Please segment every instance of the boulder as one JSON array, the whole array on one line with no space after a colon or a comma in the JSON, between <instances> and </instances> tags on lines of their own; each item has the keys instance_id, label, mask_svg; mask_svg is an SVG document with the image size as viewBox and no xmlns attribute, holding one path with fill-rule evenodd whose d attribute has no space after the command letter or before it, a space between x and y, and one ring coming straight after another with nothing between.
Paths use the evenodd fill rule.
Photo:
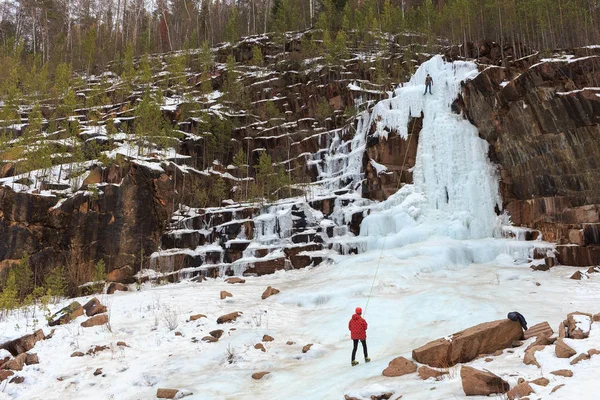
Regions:
<instances>
[{"instance_id":1,"label":"boulder","mask_svg":"<svg viewBox=\"0 0 600 400\"><path fill-rule=\"evenodd\" d=\"M220 329L216 330L214 330L208 333L212 336L218 339L223 336L224 331Z\"/></svg>"},{"instance_id":2,"label":"boulder","mask_svg":"<svg viewBox=\"0 0 600 400\"><path fill-rule=\"evenodd\" d=\"M567 327L568 337L572 339L585 339L589 337L593 317L591 314L579 312L568 313L566 325Z\"/></svg>"},{"instance_id":3,"label":"boulder","mask_svg":"<svg viewBox=\"0 0 600 400\"><path fill-rule=\"evenodd\" d=\"M0 382L1 382L5 380L9 377L15 374L14 373L14 372L6 370L0 370Z\"/></svg>"},{"instance_id":4,"label":"boulder","mask_svg":"<svg viewBox=\"0 0 600 400\"><path fill-rule=\"evenodd\" d=\"M189 321L193 321L197 320L201 318L207 318L206 315L202 314L197 314L195 315L191 315Z\"/></svg>"},{"instance_id":5,"label":"boulder","mask_svg":"<svg viewBox=\"0 0 600 400\"><path fill-rule=\"evenodd\" d=\"M313 345L312 343L310 344L306 344L308 345L303 346L302 351L302 353L307 353Z\"/></svg>"},{"instance_id":6,"label":"boulder","mask_svg":"<svg viewBox=\"0 0 600 400\"><path fill-rule=\"evenodd\" d=\"M509 384L501 378L496 375L486 371L481 371L471 367L466 366L462 366L460 372L463 390L466 396L488 396L492 394L502 394L508 392L510 388Z\"/></svg>"},{"instance_id":7,"label":"boulder","mask_svg":"<svg viewBox=\"0 0 600 400\"><path fill-rule=\"evenodd\" d=\"M500 349L510 347L512 342L521 338L523 332L520 323L506 319L480 324L454 334L449 338L444 338L436 340L416 349L412 353L412 358L420 363L439 368L446 368L460 363L464 363L473 360L480 354L490 354Z\"/></svg>"},{"instance_id":8,"label":"boulder","mask_svg":"<svg viewBox=\"0 0 600 400\"><path fill-rule=\"evenodd\" d=\"M566 328L565 323L564 321L559 324L558 333L558 338L561 339L566 337Z\"/></svg>"},{"instance_id":9,"label":"boulder","mask_svg":"<svg viewBox=\"0 0 600 400\"><path fill-rule=\"evenodd\" d=\"M258 343L256 344L255 344L254 348L263 351L261 352L266 352L266 350L263 344L262 343Z\"/></svg>"},{"instance_id":10,"label":"boulder","mask_svg":"<svg viewBox=\"0 0 600 400\"><path fill-rule=\"evenodd\" d=\"M264 371L260 371L262 372L257 372L252 374L252 378L256 380L260 380L261 379L266 375L270 374L270 372Z\"/></svg>"},{"instance_id":11,"label":"boulder","mask_svg":"<svg viewBox=\"0 0 600 400\"><path fill-rule=\"evenodd\" d=\"M556 342L556 338L549 337L547 336L546 336L541 335L537 336L535 341L526 348L526 351L535 346L545 346L554 344Z\"/></svg>"},{"instance_id":12,"label":"boulder","mask_svg":"<svg viewBox=\"0 0 600 400\"><path fill-rule=\"evenodd\" d=\"M160 399L172 399L176 398L177 395L178 397L179 390L178 389L158 388L157 391L156 397Z\"/></svg>"},{"instance_id":13,"label":"boulder","mask_svg":"<svg viewBox=\"0 0 600 400\"><path fill-rule=\"evenodd\" d=\"M115 282L111 282L107 289L107 294L113 294L117 291L128 291L129 289L126 285L119 283Z\"/></svg>"},{"instance_id":14,"label":"boulder","mask_svg":"<svg viewBox=\"0 0 600 400\"><path fill-rule=\"evenodd\" d=\"M559 339L556 341L555 352L556 356L559 358L569 358L575 355L576 351L569 346L565 343L564 343L563 339Z\"/></svg>"},{"instance_id":15,"label":"boulder","mask_svg":"<svg viewBox=\"0 0 600 400\"><path fill-rule=\"evenodd\" d=\"M209 343L214 343L218 341L218 338L211 336L206 336L202 338L203 341Z\"/></svg>"},{"instance_id":16,"label":"boulder","mask_svg":"<svg viewBox=\"0 0 600 400\"><path fill-rule=\"evenodd\" d=\"M281 292L277 289L273 288L270 286L268 286L266 290L263 293L261 297L263 300L273 295L280 293Z\"/></svg>"},{"instance_id":17,"label":"boulder","mask_svg":"<svg viewBox=\"0 0 600 400\"><path fill-rule=\"evenodd\" d=\"M382 371L383 376L392 377L402 376L408 374L413 373L417 371L417 365L413 362L403 357L397 357L389 363L387 368Z\"/></svg>"},{"instance_id":18,"label":"boulder","mask_svg":"<svg viewBox=\"0 0 600 400\"><path fill-rule=\"evenodd\" d=\"M573 376L573 372L570 370L566 369L562 369L560 370L552 371L551 374L564 377L571 377Z\"/></svg>"},{"instance_id":19,"label":"boulder","mask_svg":"<svg viewBox=\"0 0 600 400\"><path fill-rule=\"evenodd\" d=\"M94 371L93 375L95 376L102 375L103 371L102 373L102 368L98 368Z\"/></svg>"},{"instance_id":20,"label":"boulder","mask_svg":"<svg viewBox=\"0 0 600 400\"><path fill-rule=\"evenodd\" d=\"M580 271L576 271L570 278L570 279L575 280L581 280L582 278L582 273Z\"/></svg>"},{"instance_id":21,"label":"boulder","mask_svg":"<svg viewBox=\"0 0 600 400\"><path fill-rule=\"evenodd\" d=\"M586 353L582 353L580 354L570 362L570 365L574 365L578 363L583 360L589 360L590 358L590 356Z\"/></svg>"},{"instance_id":22,"label":"boulder","mask_svg":"<svg viewBox=\"0 0 600 400\"><path fill-rule=\"evenodd\" d=\"M104 325L108 323L109 321L108 315L104 314L100 314L92 317L81 323L82 328L83 327L90 327Z\"/></svg>"},{"instance_id":23,"label":"boulder","mask_svg":"<svg viewBox=\"0 0 600 400\"><path fill-rule=\"evenodd\" d=\"M541 386L545 387L549 385L550 381L546 378L545 377L541 377L534 380L530 381L530 383L540 386Z\"/></svg>"},{"instance_id":24,"label":"boulder","mask_svg":"<svg viewBox=\"0 0 600 400\"><path fill-rule=\"evenodd\" d=\"M98 299L94 297L90 300L83 306L86 316L90 317L94 316L98 314L105 313L107 310L106 306L102 305Z\"/></svg>"},{"instance_id":25,"label":"boulder","mask_svg":"<svg viewBox=\"0 0 600 400\"><path fill-rule=\"evenodd\" d=\"M37 354L35 353L29 353L26 355L25 364L28 365L39 364L39 358Z\"/></svg>"},{"instance_id":26,"label":"boulder","mask_svg":"<svg viewBox=\"0 0 600 400\"><path fill-rule=\"evenodd\" d=\"M106 281L110 282L127 283L134 283L135 281L134 275L135 273L134 269L128 265L124 266L113 270L106 275Z\"/></svg>"},{"instance_id":27,"label":"boulder","mask_svg":"<svg viewBox=\"0 0 600 400\"><path fill-rule=\"evenodd\" d=\"M294 341L288 340L286 343L286 345L294 345L295 343Z\"/></svg>"},{"instance_id":28,"label":"boulder","mask_svg":"<svg viewBox=\"0 0 600 400\"><path fill-rule=\"evenodd\" d=\"M425 366L421 366L418 370L418 374L421 379L426 380L430 378L434 378L434 379L438 380L444 375L448 374L448 372L446 371L442 371L430 368L430 367Z\"/></svg>"},{"instance_id":29,"label":"boulder","mask_svg":"<svg viewBox=\"0 0 600 400\"><path fill-rule=\"evenodd\" d=\"M109 348L109 346L103 345L96 345L88 350L86 353L88 355L94 355L102 351L108 350Z\"/></svg>"},{"instance_id":30,"label":"boulder","mask_svg":"<svg viewBox=\"0 0 600 400\"><path fill-rule=\"evenodd\" d=\"M21 376L15 376L8 382L10 383L19 384L24 382L25 378Z\"/></svg>"},{"instance_id":31,"label":"boulder","mask_svg":"<svg viewBox=\"0 0 600 400\"><path fill-rule=\"evenodd\" d=\"M522 398L529 395L534 392L533 388L526 382L522 382L517 385L511 389L507 392L507 396L509 400L521 399Z\"/></svg>"},{"instance_id":32,"label":"boulder","mask_svg":"<svg viewBox=\"0 0 600 400\"><path fill-rule=\"evenodd\" d=\"M85 354L83 352L77 351L73 353L72 353L70 357L83 357Z\"/></svg>"},{"instance_id":33,"label":"boulder","mask_svg":"<svg viewBox=\"0 0 600 400\"><path fill-rule=\"evenodd\" d=\"M267 335L265 334L262 339L263 342L269 342L274 341L274 338L269 335Z\"/></svg>"},{"instance_id":34,"label":"boulder","mask_svg":"<svg viewBox=\"0 0 600 400\"><path fill-rule=\"evenodd\" d=\"M222 300L228 297L233 297L233 295L229 292L225 291L221 291L220 294L220 299Z\"/></svg>"},{"instance_id":35,"label":"boulder","mask_svg":"<svg viewBox=\"0 0 600 400\"><path fill-rule=\"evenodd\" d=\"M119 341L115 344L119 347L129 347L126 342L123 341Z\"/></svg>"},{"instance_id":36,"label":"boulder","mask_svg":"<svg viewBox=\"0 0 600 400\"><path fill-rule=\"evenodd\" d=\"M230 323L235 321L242 313L240 312L231 312L233 313L226 314L222 316L220 316L217 320L217 324Z\"/></svg>"},{"instance_id":37,"label":"boulder","mask_svg":"<svg viewBox=\"0 0 600 400\"><path fill-rule=\"evenodd\" d=\"M6 342L0 346L0 349L4 349L10 352L14 356L24 353L32 349L38 341L45 339L45 336L41 328L33 333L29 334L17 339Z\"/></svg>"},{"instance_id":38,"label":"boulder","mask_svg":"<svg viewBox=\"0 0 600 400\"><path fill-rule=\"evenodd\" d=\"M27 354L25 353L21 353L13 359L8 361L1 366L2 369L17 371L21 371L23 368L25 364L27 358Z\"/></svg>"},{"instance_id":39,"label":"boulder","mask_svg":"<svg viewBox=\"0 0 600 400\"><path fill-rule=\"evenodd\" d=\"M590 349L587 354L591 357L591 356L596 355L600 355L600 349Z\"/></svg>"},{"instance_id":40,"label":"boulder","mask_svg":"<svg viewBox=\"0 0 600 400\"><path fill-rule=\"evenodd\" d=\"M230 284L242 284L246 282L246 280L238 277L233 277L225 279L225 283L226 282Z\"/></svg>"},{"instance_id":41,"label":"boulder","mask_svg":"<svg viewBox=\"0 0 600 400\"><path fill-rule=\"evenodd\" d=\"M535 325L531 327L527 330L523 332L523 339L527 340L533 337L545 336L549 337L555 334L547 321Z\"/></svg>"},{"instance_id":42,"label":"boulder","mask_svg":"<svg viewBox=\"0 0 600 400\"><path fill-rule=\"evenodd\" d=\"M596 322L600 322L600 313L596 313L598 314L594 314L593 317L593 321Z\"/></svg>"},{"instance_id":43,"label":"boulder","mask_svg":"<svg viewBox=\"0 0 600 400\"><path fill-rule=\"evenodd\" d=\"M541 367L537 361L535 357L535 352L538 351L542 350L546 347L542 345L537 345L527 349L524 355L523 363L527 365L534 365L538 367L539 368Z\"/></svg>"},{"instance_id":44,"label":"boulder","mask_svg":"<svg viewBox=\"0 0 600 400\"><path fill-rule=\"evenodd\" d=\"M51 321L49 322L49 326L53 326L66 324L70 322L84 313L83 307L79 304L81 303L74 301L69 306L65 307L56 313L51 317Z\"/></svg>"}]
</instances>

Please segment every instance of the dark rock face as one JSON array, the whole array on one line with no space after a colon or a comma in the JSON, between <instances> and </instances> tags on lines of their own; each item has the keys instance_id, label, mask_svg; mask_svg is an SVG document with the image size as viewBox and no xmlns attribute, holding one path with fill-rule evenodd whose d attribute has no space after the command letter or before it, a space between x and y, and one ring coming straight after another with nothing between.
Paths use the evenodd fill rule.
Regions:
<instances>
[{"instance_id":1,"label":"dark rock face","mask_svg":"<svg viewBox=\"0 0 600 400\"><path fill-rule=\"evenodd\" d=\"M479 128L480 135L490 143L490 158L500 166L502 199L514 223L540 230L545 240L579 245L559 247L558 261L567 265L597 265L600 261L599 235L600 219L600 131L600 90L594 88L600 80L600 56L592 56L570 61L543 62L530 67L519 69L513 66L507 68L489 67L464 86L464 105L467 117Z\"/></svg>"},{"instance_id":2,"label":"dark rock face","mask_svg":"<svg viewBox=\"0 0 600 400\"><path fill-rule=\"evenodd\" d=\"M136 266L135 270L147 262L147 257L158 248L160 237L167 223L175 201L176 185L167 173L130 163L123 166L114 166L103 171L101 190L97 201L80 193L59 204L58 197L13 192L9 187L0 187L0 260L17 260L27 253L31 256L30 261L37 277L43 277L50 268L71 263L82 265L91 278L92 265L99 259L104 259L108 273L125 266Z\"/></svg>"}]
</instances>

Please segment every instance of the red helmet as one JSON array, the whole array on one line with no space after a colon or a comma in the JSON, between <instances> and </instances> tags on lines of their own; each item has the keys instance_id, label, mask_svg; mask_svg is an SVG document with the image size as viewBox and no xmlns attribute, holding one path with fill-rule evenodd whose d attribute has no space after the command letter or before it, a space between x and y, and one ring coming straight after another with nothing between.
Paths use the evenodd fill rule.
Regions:
<instances>
[{"instance_id":1,"label":"red helmet","mask_svg":"<svg viewBox=\"0 0 600 400\"><path fill-rule=\"evenodd\" d=\"M362 309L361 307L357 307L355 310L355 313L360 315L361 313L362 315Z\"/></svg>"}]
</instances>

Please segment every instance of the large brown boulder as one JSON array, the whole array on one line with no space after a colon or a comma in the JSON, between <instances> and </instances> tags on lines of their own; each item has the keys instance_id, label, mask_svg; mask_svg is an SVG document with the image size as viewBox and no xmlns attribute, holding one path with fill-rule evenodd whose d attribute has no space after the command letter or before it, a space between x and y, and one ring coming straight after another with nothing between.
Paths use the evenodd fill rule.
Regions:
<instances>
[{"instance_id":1,"label":"large brown boulder","mask_svg":"<svg viewBox=\"0 0 600 400\"><path fill-rule=\"evenodd\" d=\"M102 305L98 299L94 297L90 300L83 306L86 316L91 317L95 315L105 313L107 310L106 306Z\"/></svg>"},{"instance_id":2,"label":"large brown boulder","mask_svg":"<svg viewBox=\"0 0 600 400\"><path fill-rule=\"evenodd\" d=\"M235 321L241 314L241 312L231 312L233 313L226 314L222 316L218 317L217 322L218 324L229 323Z\"/></svg>"},{"instance_id":3,"label":"large brown boulder","mask_svg":"<svg viewBox=\"0 0 600 400\"><path fill-rule=\"evenodd\" d=\"M8 361L1 366L2 369L17 371L21 371L23 368L26 362L27 358L27 354L25 353L21 353L13 359Z\"/></svg>"},{"instance_id":4,"label":"large brown boulder","mask_svg":"<svg viewBox=\"0 0 600 400\"><path fill-rule=\"evenodd\" d=\"M488 396L492 394L500 394L508 392L510 388L509 384L501 378L496 375L489 372L479 370L466 366L462 366L460 372L463 390L467 396Z\"/></svg>"},{"instance_id":5,"label":"large brown boulder","mask_svg":"<svg viewBox=\"0 0 600 400\"><path fill-rule=\"evenodd\" d=\"M271 296L279 293L280 291L270 286L268 286L266 290L263 293L261 297L263 300Z\"/></svg>"},{"instance_id":6,"label":"large brown boulder","mask_svg":"<svg viewBox=\"0 0 600 400\"><path fill-rule=\"evenodd\" d=\"M534 392L534 391L530 385L526 382L522 382L517 385L506 393L509 400L513 400L522 398L527 396Z\"/></svg>"},{"instance_id":7,"label":"large brown boulder","mask_svg":"<svg viewBox=\"0 0 600 400\"><path fill-rule=\"evenodd\" d=\"M556 341L555 352L555 353L558 358L569 358L575 355L577 352L565 343L564 343L563 339L559 339Z\"/></svg>"},{"instance_id":8,"label":"large brown boulder","mask_svg":"<svg viewBox=\"0 0 600 400\"><path fill-rule=\"evenodd\" d=\"M6 370L0 370L0 382L1 382L5 380L9 377L15 374L14 373L14 372Z\"/></svg>"},{"instance_id":9,"label":"large brown boulder","mask_svg":"<svg viewBox=\"0 0 600 400\"><path fill-rule=\"evenodd\" d=\"M510 347L512 342L520 339L523 332L519 323L508 319L504 319L480 324L454 334L447 338L438 339L416 349L412 353L412 358L418 362L432 367L443 368L470 361L474 359L480 354L490 354L502 349Z\"/></svg>"},{"instance_id":10,"label":"large brown boulder","mask_svg":"<svg viewBox=\"0 0 600 400\"><path fill-rule=\"evenodd\" d=\"M84 313L84 310L80 303L75 301L68 306L60 310L51 317L51 321L49 322L49 326L53 326L66 324L70 322Z\"/></svg>"},{"instance_id":11,"label":"large brown boulder","mask_svg":"<svg viewBox=\"0 0 600 400\"><path fill-rule=\"evenodd\" d=\"M413 373L417 371L417 365L413 362L403 357L397 357L390 362L387 368L383 370L382 375L389 377L393 377L402 376L408 374Z\"/></svg>"},{"instance_id":12,"label":"large brown boulder","mask_svg":"<svg viewBox=\"0 0 600 400\"><path fill-rule=\"evenodd\" d=\"M527 330L523 332L523 339L527 340L528 339L534 337L545 336L549 337L553 335L553 331L548 322L542 322L531 327Z\"/></svg>"},{"instance_id":13,"label":"large brown boulder","mask_svg":"<svg viewBox=\"0 0 600 400\"><path fill-rule=\"evenodd\" d=\"M4 349L10 352L14 356L24 353L32 349L38 341L45 339L45 336L41 328L33 333L29 334L17 339L6 342L0 346L0 349Z\"/></svg>"},{"instance_id":14,"label":"large brown boulder","mask_svg":"<svg viewBox=\"0 0 600 400\"><path fill-rule=\"evenodd\" d=\"M593 317L591 314L579 312L574 312L568 314L566 322L568 337L572 339L585 339L589 337Z\"/></svg>"}]
</instances>

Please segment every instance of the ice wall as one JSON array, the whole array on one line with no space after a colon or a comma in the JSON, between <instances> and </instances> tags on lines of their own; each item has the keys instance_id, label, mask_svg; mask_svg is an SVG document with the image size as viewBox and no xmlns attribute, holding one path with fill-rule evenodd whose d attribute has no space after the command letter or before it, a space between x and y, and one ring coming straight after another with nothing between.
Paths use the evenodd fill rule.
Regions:
<instances>
[{"instance_id":1,"label":"ice wall","mask_svg":"<svg viewBox=\"0 0 600 400\"><path fill-rule=\"evenodd\" d=\"M361 236L367 236L368 248L374 248L387 247L396 247L425 240L434 236L443 236L455 239L474 239L500 236L501 221L495 212L495 206L501 207L496 169L487 157L488 143L478 136L478 130L465 119L451 111L451 104L459 95L461 81L477 75L476 64L468 62L445 63L441 56L436 56L420 66L410 81L403 87L396 89L392 98L380 102L373 108L372 121L378 121L375 134L387 137L389 131L395 131L406 139L409 118L423 116L423 126L419 136L416 162L413 172L414 184L405 186L395 194L379 205L361 224ZM433 95L424 95L424 82L428 72L433 78Z\"/></svg>"}]
</instances>

